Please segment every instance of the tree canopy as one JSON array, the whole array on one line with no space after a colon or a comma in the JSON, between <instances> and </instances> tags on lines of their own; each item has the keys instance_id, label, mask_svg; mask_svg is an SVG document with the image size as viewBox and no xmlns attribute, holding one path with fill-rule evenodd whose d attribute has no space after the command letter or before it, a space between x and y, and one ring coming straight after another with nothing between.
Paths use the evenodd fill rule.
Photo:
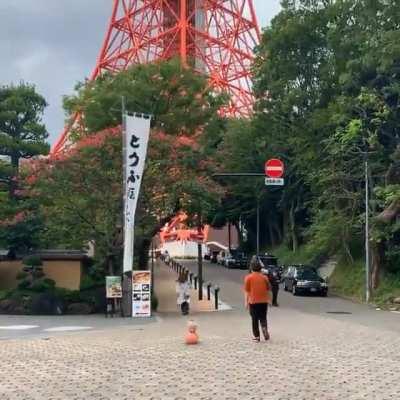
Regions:
<instances>
[{"instance_id":1,"label":"tree canopy","mask_svg":"<svg viewBox=\"0 0 400 400\"><path fill-rule=\"evenodd\" d=\"M252 170L256 164L260 173L263 161L272 156L282 157L286 165L286 184L283 190L264 190L262 197L264 228L264 242L272 244L281 238L294 250L302 243L310 244L315 255L343 254L350 259L358 256L363 239L364 213L364 163L368 158L370 174L369 178L373 192L370 204L370 214L373 219L371 244L374 264L373 281L377 285L380 271L396 268L399 252L397 215L400 211L399 172L399 68L400 56L398 43L400 16L400 4L395 1L346 0L337 2L300 0L283 2L283 9L273 20L271 26L265 29L254 66L256 103L255 115L247 128L234 126L225 136L220 147L222 154L230 154L224 163L226 168ZM237 203L251 211L250 204L246 205L244 193L248 193L248 182L230 185Z\"/></svg>"},{"instance_id":2,"label":"tree canopy","mask_svg":"<svg viewBox=\"0 0 400 400\"><path fill-rule=\"evenodd\" d=\"M207 154L207 140L203 139L208 129L221 121L217 111L225 98L213 93L205 78L182 66L176 60L152 64L135 66L114 76L109 75L80 87L75 95L65 100L69 113L84 112L81 125L75 133L76 142L74 147L57 159L44 162L38 169L38 176L34 179L32 190L37 194L46 223L47 231L47 245L61 245L69 247L82 247L91 242L96 244L97 259L101 260L102 267L114 272L119 268L122 249L121 230L123 222L122 213L122 169L121 110L121 94L125 97L128 110L155 114L150 137L148 154L137 211L135 247L139 265L145 264L151 239L163 225L179 211L186 211L191 217L201 212L205 214L214 207L218 198L218 187L212 183L210 169L214 163Z\"/></svg>"}]
</instances>

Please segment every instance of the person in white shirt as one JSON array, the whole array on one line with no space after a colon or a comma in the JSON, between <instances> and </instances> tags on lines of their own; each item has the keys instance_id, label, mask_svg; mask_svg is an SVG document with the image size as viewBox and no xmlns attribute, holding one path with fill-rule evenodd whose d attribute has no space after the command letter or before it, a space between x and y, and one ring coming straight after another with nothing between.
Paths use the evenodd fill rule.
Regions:
<instances>
[{"instance_id":1,"label":"person in white shirt","mask_svg":"<svg viewBox=\"0 0 400 400\"><path fill-rule=\"evenodd\" d=\"M189 315L190 295L191 284L188 278L188 270L179 274L176 286L177 299L177 303L180 308L183 315Z\"/></svg>"}]
</instances>

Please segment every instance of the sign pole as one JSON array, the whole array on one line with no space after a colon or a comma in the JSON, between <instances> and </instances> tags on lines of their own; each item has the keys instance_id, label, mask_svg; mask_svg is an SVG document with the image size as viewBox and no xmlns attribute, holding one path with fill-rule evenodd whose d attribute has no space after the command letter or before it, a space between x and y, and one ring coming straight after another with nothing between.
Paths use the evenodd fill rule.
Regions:
<instances>
[{"instance_id":1,"label":"sign pole","mask_svg":"<svg viewBox=\"0 0 400 400\"><path fill-rule=\"evenodd\" d=\"M366 159L365 164L365 221L366 219L365 226L365 252L366 274L366 303L369 303L370 299L370 272L369 239L369 188L368 159Z\"/></svg>"}]
</instances>

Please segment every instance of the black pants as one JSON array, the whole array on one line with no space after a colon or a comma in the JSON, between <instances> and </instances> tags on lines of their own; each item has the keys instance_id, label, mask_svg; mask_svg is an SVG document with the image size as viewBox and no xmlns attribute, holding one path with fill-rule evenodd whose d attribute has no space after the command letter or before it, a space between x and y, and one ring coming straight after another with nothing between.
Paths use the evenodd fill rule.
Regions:
<instances>
[{"instance_id":1,"label":"black pants","mask_svg":"<svg viewBox=\"0 0 400 400\"><path fill-rule=\"evenodd\" d=\"M277 305L278 305L277 301L279 289L279 286L272 286L272 305L276 306Z\"/></svg>"},{"instance_id":2,"label":"black pants","mask_svg":"<svg viewBox=\"0 0 400 400\"><path fill-rule=\"evenodd\" d=\"M189 303L185 301L181 303L181 311L183 315L187 315L189 312Z\"/></svg>"},{"instance_id":3,"label":"black pants","mask_svg":"<svg viewBox=\"0 0 400 400\"><path fill-rule=\"evenodd\" d=\"M259 324L261 324L262 328L267 328L267 314L268 304L266 303L258 303L254 304L249 304L249 309L252 320L252 328L254 337L259 338L260 336Z\"/></svg>"}]
</instances>

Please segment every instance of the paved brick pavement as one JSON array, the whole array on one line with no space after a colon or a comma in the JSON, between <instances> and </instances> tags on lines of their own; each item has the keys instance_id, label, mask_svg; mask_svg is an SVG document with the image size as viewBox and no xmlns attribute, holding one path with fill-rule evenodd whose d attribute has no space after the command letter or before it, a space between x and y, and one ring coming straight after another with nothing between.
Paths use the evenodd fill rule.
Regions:
<instances>
[{"instance_id":1,"label":"paved brick pavement","mask_svg":"<svg viewBox=\"0 0 400 400\"><path fill-rule=\"evenodd\" d=\"M119 324L112 328L87 331L46 339L0 340L0 400L129 400L328 400L400 400L400 336L393 331L359 324L349 315L340 321L327 315L315 315L284 307L268 311L272 338L269 342L253 343L250 339L250 318L242 309L215 313L196 313L190 317L198 321L201 344L187 347L183 342L187 318L169 310L151 323L138 326Z\"/></svg>"},{"instance_id":2,"label":"paved brick pavement","mask_svg":"<svg viewBox=\"0 0 400 400\"><path fill-rule=\"evenodd\" d=\"M56 337L46 340L0 341L0 400L59 400L64 399L77 400L140 399L181 400L186 399L223 400L279 400L379 400L400 399L400 338L391 332L384 332L353 324L291 311L274 310L271 317L272 338L270 342L254 343L249 340L249 317L237 312L209 313L196 316L200 329L201 345L189 347L184 345L182 340L186 318L171 315L159 322L138 328L121 328L99 332L83 332L72 336Z\"/></svg>"}]
</instances>

